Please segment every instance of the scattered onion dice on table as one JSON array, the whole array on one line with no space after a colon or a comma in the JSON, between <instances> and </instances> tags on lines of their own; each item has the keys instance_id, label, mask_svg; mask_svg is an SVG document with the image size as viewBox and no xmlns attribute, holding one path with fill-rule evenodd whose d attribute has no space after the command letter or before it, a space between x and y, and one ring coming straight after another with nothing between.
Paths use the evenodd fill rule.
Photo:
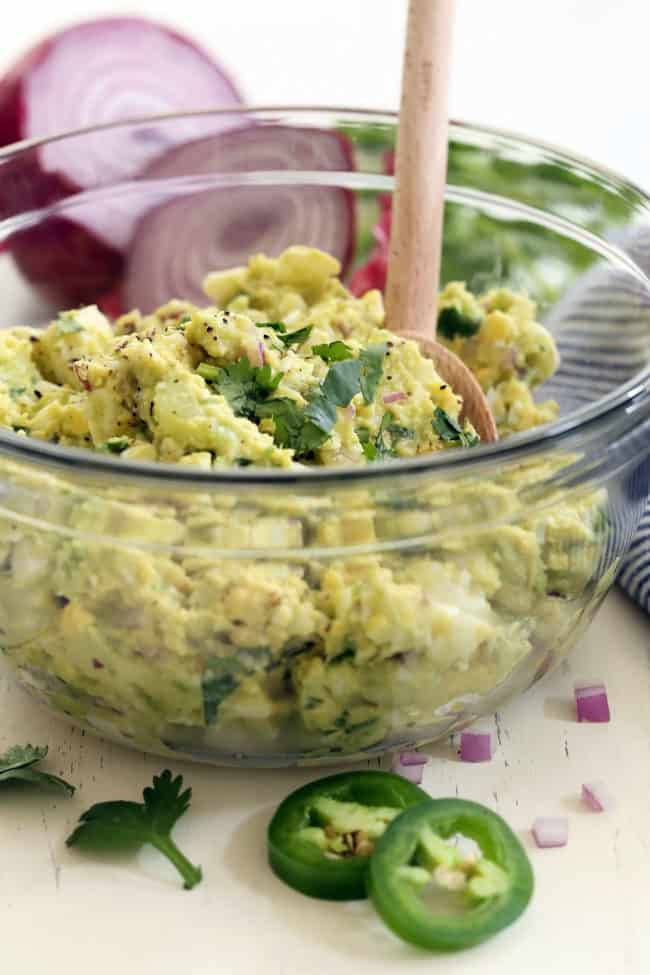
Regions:
<instances>
[{"instance_id":1,"label":"scattered onion dice on table","mask_svg":"<svg viewBox=\"0 0 650 975\"><path fill-rule=\"evenodd\" d=\"M610 711L606 688L602 682L593 681L589 682L578 682L574 687L577 718L579 722L605 723L610 721Z\"/></svg>"}]
</instances>

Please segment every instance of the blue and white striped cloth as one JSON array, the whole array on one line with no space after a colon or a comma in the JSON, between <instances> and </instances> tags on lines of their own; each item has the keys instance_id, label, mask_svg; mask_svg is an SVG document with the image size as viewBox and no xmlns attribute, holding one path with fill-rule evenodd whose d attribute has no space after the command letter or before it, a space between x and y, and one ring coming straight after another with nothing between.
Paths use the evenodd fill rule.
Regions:
<instances>
[{"instance_id":1,"label":"blue and white striped cloth","mask_svg":"<svg viewBox=\"0 0 650 975\"><path fill-rule=\"evenodd\" d=\"M544 320L555 334L562 360L560 371L544 387L544 393L558 400L563 414L576 409L608 393L647 367L650 362L650 292L645 284L622 266L600 264L583 275ZM618 551L629 545L618 574L618 583L646 612L650 613L650 443L643 434L644 442L638 444L639 457L649 450L646 460L624 485L610 488L610 515L614 538L611 543ZM650 274L650 232L644 230L623 241L625 251L643 271ZM629 539L635 519L630 518L630 507L643 512L636 534Z\"/></svg>"}]
</instances>

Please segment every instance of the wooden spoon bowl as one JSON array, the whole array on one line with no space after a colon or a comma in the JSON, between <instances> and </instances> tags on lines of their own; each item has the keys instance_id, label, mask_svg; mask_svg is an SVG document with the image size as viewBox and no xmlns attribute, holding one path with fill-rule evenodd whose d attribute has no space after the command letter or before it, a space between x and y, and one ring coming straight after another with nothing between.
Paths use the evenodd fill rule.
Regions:
<instances>
[{"instance_id":1,"label":"wooden spoon bowl","mask_svg":"<svg viewBox=\"0 0 650 975\"><path fill-rule=\"evenodd\" d=\"M498 440L498 433L494 417L486 397L475 377L461 359L448 349L433 339L423 338L420 334L400 333L403 338L412 339L418 342L422 355L433 360L437 371L440 375L463 400L460 416L461 420L469 419L483 442L494 442Z\"/></svg>"}]
</instances>

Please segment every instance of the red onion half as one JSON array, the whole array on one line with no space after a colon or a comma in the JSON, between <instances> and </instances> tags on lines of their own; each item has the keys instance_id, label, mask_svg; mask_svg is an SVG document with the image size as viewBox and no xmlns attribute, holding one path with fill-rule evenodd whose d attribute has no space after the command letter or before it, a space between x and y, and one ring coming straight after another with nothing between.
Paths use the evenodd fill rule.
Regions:
<instances>
[{"instance_id":1,"label":"red onion half","mask_svg":"<svg viewBox=\"0 0 650 975\"><path fill-rule=\"evenodd\" d=\"M202 282L206 272L242 265L256 252L276 256L293 243L319 247L341 260L344 273L353 251L355 235L355 202L352 192L336 186L310 185L309 179L283 185L282 175L261 182L260 173L347 171L354 168L348 140L338 133L299 127L258 125L239 129L177 147L151 165L142 175L158 191L165 192L169 199L146 214L138 225L128 256L123 293L124 305L148 312L174 296L205 304ZM211 179L223 185L205 189ZM246 172L253 173L250 185L246 185Z\"/></svg>"},{"instance_id":2,"label":"red onion half","mask_svg":"<svg viewBox=\"0 0 650 975\"><path fill-rule=\"evenodd\" d=\"M49 37L22 57L0 81L0 146L35 137L43 137L123 120L178 111L231 107L242 103L236 87L214 60L192 41L165 26L137 17L110 17L71 26ZM235 117L226 122L214 115L101 130L93 134L59 138L10 160L0 168L0 218L45 206L85 190L128 180L169 147L238 124ZM49 299L60 305L94 300L113 283L121 265L121 251L130 238L138 210L133 197L113 195L110 204L90 201L82 208L67 209L37 227L17 233L8 243L22 272Z\"/></svg>"}]
</instances>

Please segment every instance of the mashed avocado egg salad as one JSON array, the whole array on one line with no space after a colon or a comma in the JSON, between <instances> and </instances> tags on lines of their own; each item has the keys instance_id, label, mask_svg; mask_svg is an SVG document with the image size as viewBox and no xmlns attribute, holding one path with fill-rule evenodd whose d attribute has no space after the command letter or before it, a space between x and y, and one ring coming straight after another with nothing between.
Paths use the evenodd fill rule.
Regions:
<instances>
[{"instance_id":1,"label":"mashed avocado egg salad","mask_svg":"<svg viewBox=\"0 0 650 975\"><path fill-rule=\"evenodd\" d=\"M381 294L374 290L359 299L352 297L337 277L341 267L333 257L312 249L292 246L275 261L258 255L246 267L209 275L204 286L214 304L204 310L176 299L145 318L135 311L111 323L93 306L63 313L42 332L22 327L0 334L0 423L38 438L72 446L121 453L124 459L157 460L209 467L252 464L284 468L299 464L365 463L479 443L473 427L458 420L462 402L436 372L433 362L420 354L417 344L385 331ZM558 360L551 335L535 322L532 302L505 291L493 291L478 300L460 284L450 284L441 295L441 338L468 363L489 395L502 434L531 428L556 416L555 403L534 404L530 390L553 374Z\"/></svg>"},{"instance_id":2,"label":"mashed avocado egg salad","mask_svg":"<svg viewBox=\"0 0 650 975\"><path fill-rule=\"evenodd\" d=\"M388 746L398 735L424 738L440 707L495 687L542 644L561 646L585 608L606 530L601 497L595 492L547 497L539 510L526 507L521 492L570 463L570 458L537 457L478 479L402 481L384 492L357 486L330 493L213 490L203 482L189 490L143 485L122 490L2 460L6 489L0 537L0 607L3 650L24 680L45 700L91 728L152 750L226 759L230 755L312 757ZM176 299L146 317L134 311L112 323L94 306L64 312L44 330L17 328L0 334L0 423L28 437L115 455L119 460L162 461L208 469L250 465L297 470L306 465L364 465L445 450L472 449L479 437L461 417L462 402L415 345L385 330L381 293L373 291L355 299L340 282L338 261L316 250L293 246L276 259L256 256L243 268L208 275L204 286L211 304L203 309ZM533 392L558 367L555 346L528 299L500 288L476 297L460 283L449 283L439 297L439 338L467 362L488 395L502 437L553 420L557 404L534 401Z\"/></svg>"}]
</instances>

